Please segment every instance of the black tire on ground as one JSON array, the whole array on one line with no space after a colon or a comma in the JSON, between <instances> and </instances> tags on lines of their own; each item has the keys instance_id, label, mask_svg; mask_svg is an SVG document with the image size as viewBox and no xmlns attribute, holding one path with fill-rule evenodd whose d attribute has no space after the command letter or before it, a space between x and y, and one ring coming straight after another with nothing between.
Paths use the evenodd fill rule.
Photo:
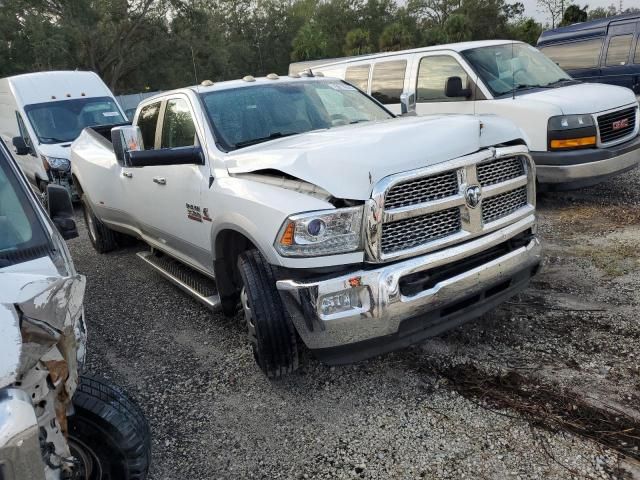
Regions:
<instances>
[{"instance_id":1,"label":"black tire on ground","mask_svg":"<svg viewBox=\"0 0 640 480\"><path fill-rule=\"evenodd\" d=\"M256 362L269 379L277 379L296 370L299 365L299 350L296 330L283 304L276 287L276 281L271 267L257 250L253 249L245 252L239 257L238 266L243 284L242 302L251 345Z\"/></svg>"},{"instance_id":2,"label":"black tire on ground","mask_svg":"<svg viewBox=\"0 0 640 480\"><path fill-rule=\"evenodd\" d=\"M95 215L85 195L83 195L81 199L85 223L91 243L97 252L102 253L106 253L113 250L117 247L115 232L104 225Z\"/></svg>"},{"instance_id":3,"label":"black tire on ground","mask_svg":"<svg viewBox=\"0 0 640 480\"><path fill-rule=\"evenodd\" d=\"M79 384L73 398L75 413L68 418L68 436L72 454L80 462L78 478L90 480L144 480L147 476L151 459L151 438L149 426L141 410L123 391L99 378L91 376L81 376Z\"/></svg>"}]
</instances>

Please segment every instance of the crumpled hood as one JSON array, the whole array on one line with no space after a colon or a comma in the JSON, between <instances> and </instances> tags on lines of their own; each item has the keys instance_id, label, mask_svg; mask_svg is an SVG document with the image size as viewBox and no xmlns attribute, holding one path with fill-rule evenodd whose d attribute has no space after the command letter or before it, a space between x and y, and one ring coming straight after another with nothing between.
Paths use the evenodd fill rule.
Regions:
<instances>
[{"instance_id":1,"label":"crumpled hood","mask_svg":"<svg viewBox=\"0 0 640 480\"><path fill-rule=\"evenodd\" d=\"M86 333L82 312L86 279L80 275L65 277L60 276L48 257L5 268L0 270L0 388L13 383L18 375L31 369L56 343L64 357L70 374L77 371L76 361L84 356ZM75 372L69 380L75 382ZM21 326L19 321L20 315L22 319Z\"/></svg>"},{"instance_id":2,"label":"crumpled hood","mask_svg":"<svg viewBox=\"0 0 640 480\"><path fill-rule=\"evenodd\" d=\"M374 123L365 123L312 132L267 142L233 152L227 156L227 168L231 174L247 173L270 169L278 170L323 188L336 198L362 200L369 198L373 184L388 175L433 165L477 151L481 148L480 128L481 118L470 116L405 117Z\"/></svg>"},{"instance_id":3,"label":"crumpled hood","mask_svg":"<svg viewBox=\"0 0 640 480\"><path fill-rule=\"evenodd\" d=\"M523 95L519 97L528 100L533 100L547 103L556 106L561 109L563 114L577 114L596 113L635 103L637 99L631 89L611 85L591 83L582 83L558 88L543 90Z\"/></svg>"},{"instance_id":4,"label":"crumpled hood","mask_svg":"<svg viewBox=\"0 0 640 480\"><path fill-rule=\"evenodd\" d=\"M40 144L38 147L39 151L46 156L49 157L63 158L68 160L70 157L70 148L71 142L66 142L59 144Z\"/></svg>"}]
</instances>

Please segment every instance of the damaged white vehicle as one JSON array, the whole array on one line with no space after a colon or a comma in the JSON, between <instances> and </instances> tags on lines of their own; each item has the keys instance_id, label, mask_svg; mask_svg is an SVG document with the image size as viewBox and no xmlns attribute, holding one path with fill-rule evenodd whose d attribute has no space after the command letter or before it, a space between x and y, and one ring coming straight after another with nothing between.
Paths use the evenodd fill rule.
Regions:
<instances>
[{"instance_id":1,"label":"damaged white vehicle","mask_svg":"<svg viewBox=\"0 0 640 480\"><path fill-rule=\"evenodd\" d=\"M280 78L273 74L261 79L246 78L166 92L140 103L132 126L114 127L111 132L86 128L71 148L72 176L80 191L91 241L98 252L113 250L130 236L142 238L152 249L139 255L150 265L205 304L233 316L241 304L256 362L270 378L278 377L297 368L303 344L326 363L346 363L406 346L475 318L525 288L540 264L541 250L536 234L535 205L535 169L517 127L494 116L447 116L394 118L382 105L341 80L325 78Z\"/></svg>"},{"instance_id":2,"label":"damaged white vehicle","mask_svg":"<svg viewBox=\"0 0 640 480\"><path fill-rule=\"evenodd\" d=\"M77 236L70 197L64 186L48 186L50 218L46 213L3 144L0 148L0 480L123 479L145 479L150 459L150 437L147 423L139 408L118 389L94 376L79 376L78 371L85 357L86 333L83 311L85 278L76 272L63 238Z\"/></svg>"}]
</instances>

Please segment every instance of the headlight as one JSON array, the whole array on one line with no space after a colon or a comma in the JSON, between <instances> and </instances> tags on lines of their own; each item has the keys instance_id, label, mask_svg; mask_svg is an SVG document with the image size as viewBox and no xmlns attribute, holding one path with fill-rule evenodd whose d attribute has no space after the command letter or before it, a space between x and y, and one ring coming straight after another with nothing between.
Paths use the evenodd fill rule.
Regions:
<instances>
[{"instance_id":1,"label":"headlight","mask_svg":"<svg viewBox=\"0 0 640 480\"><path fill-rule=\"evenodd\" d=\"M592 116L588 114L583 114L579 115L567 115L551 117L548 122L548 143L550 149L565 149L591 147L596 145L596 128Z\"/></svg>"},{"instance_id":2,"label":"headlight","mask_svg":"<svg viewBox=\"0 0 640 480\"><path fill-rule=\"evenodd\" d=\"M361 245L361 224L363 212L362 207L347 208L296 215L289 217L284 223L274 244L279 253L284 256L297 257L305 257L329 255L357 251Z\"/></svg>"},{"instance_id":3,"label":"headlight","mask_svg":"<svg viewBox=\"0 0 640 480\"><path fill-rule=\"evenodd\" d=\"M70 166L70 161L67 159L58 157L54 157L46 156L42 155L42 159L44 163L46 168L48 167L55 170L60 170L65 171L69 170Z\"/></svg>"}]
</instances>

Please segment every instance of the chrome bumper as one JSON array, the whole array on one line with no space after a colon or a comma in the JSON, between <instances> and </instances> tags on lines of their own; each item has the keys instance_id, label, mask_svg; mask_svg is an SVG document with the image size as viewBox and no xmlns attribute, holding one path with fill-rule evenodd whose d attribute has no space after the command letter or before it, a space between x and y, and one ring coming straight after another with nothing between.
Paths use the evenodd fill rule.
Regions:
<instances>
[{"instance_id":1,"label":"chrome bumper","mask_svg":"<svg viewBox=\"0 0 640 480\"><path fill-rule=\"evenodd\" d=\"M402 295L399 280L408 275L444 266L465 259L502 243L519 234L535 227L535 216L531 215L507 227L474 240L436 252L370 270L360 270L340 277L313 282L301 282L290 280L277 281L277 287L301 338L310 350L329 349L397 334L403 321L435 311L479 294L496 285L504 283L523 271L532 272L541 260L541 247L538 239L534 238L526 245L469 270L438 282L432 287L411 296ZM328 296L357 287L359 301L348 311L327 315L322 312L322 303ZM444 316L437 321L446 323L448 319Z\"/></svg>"},{"instance_id":2,"label":"chrome bumper","mask_svg":"<svg viewBox=\"0 0 640 480\"><path fill-rule=\"evenodd\" d=\"M566 165L537 165L536 170L539 183L569 183L589 179L600 180L609 176L626 171L637 166L640 162L640 149L636 149L611 158L585 163Z\"/></svg>"},{"instance_id":3,"label":"chrome bumper","mask_svg":"<svg viewBox=\"0 0 640 480\"><path fill-rule=\"evenodd\" d=\"M45 478L45 469L41 453L39 441L39 430L36 415L29 396L21 390L8 388L0 390L0 476L4 480L19 480L23 479L38 480Z\"/></svg>"}]
</instances>

